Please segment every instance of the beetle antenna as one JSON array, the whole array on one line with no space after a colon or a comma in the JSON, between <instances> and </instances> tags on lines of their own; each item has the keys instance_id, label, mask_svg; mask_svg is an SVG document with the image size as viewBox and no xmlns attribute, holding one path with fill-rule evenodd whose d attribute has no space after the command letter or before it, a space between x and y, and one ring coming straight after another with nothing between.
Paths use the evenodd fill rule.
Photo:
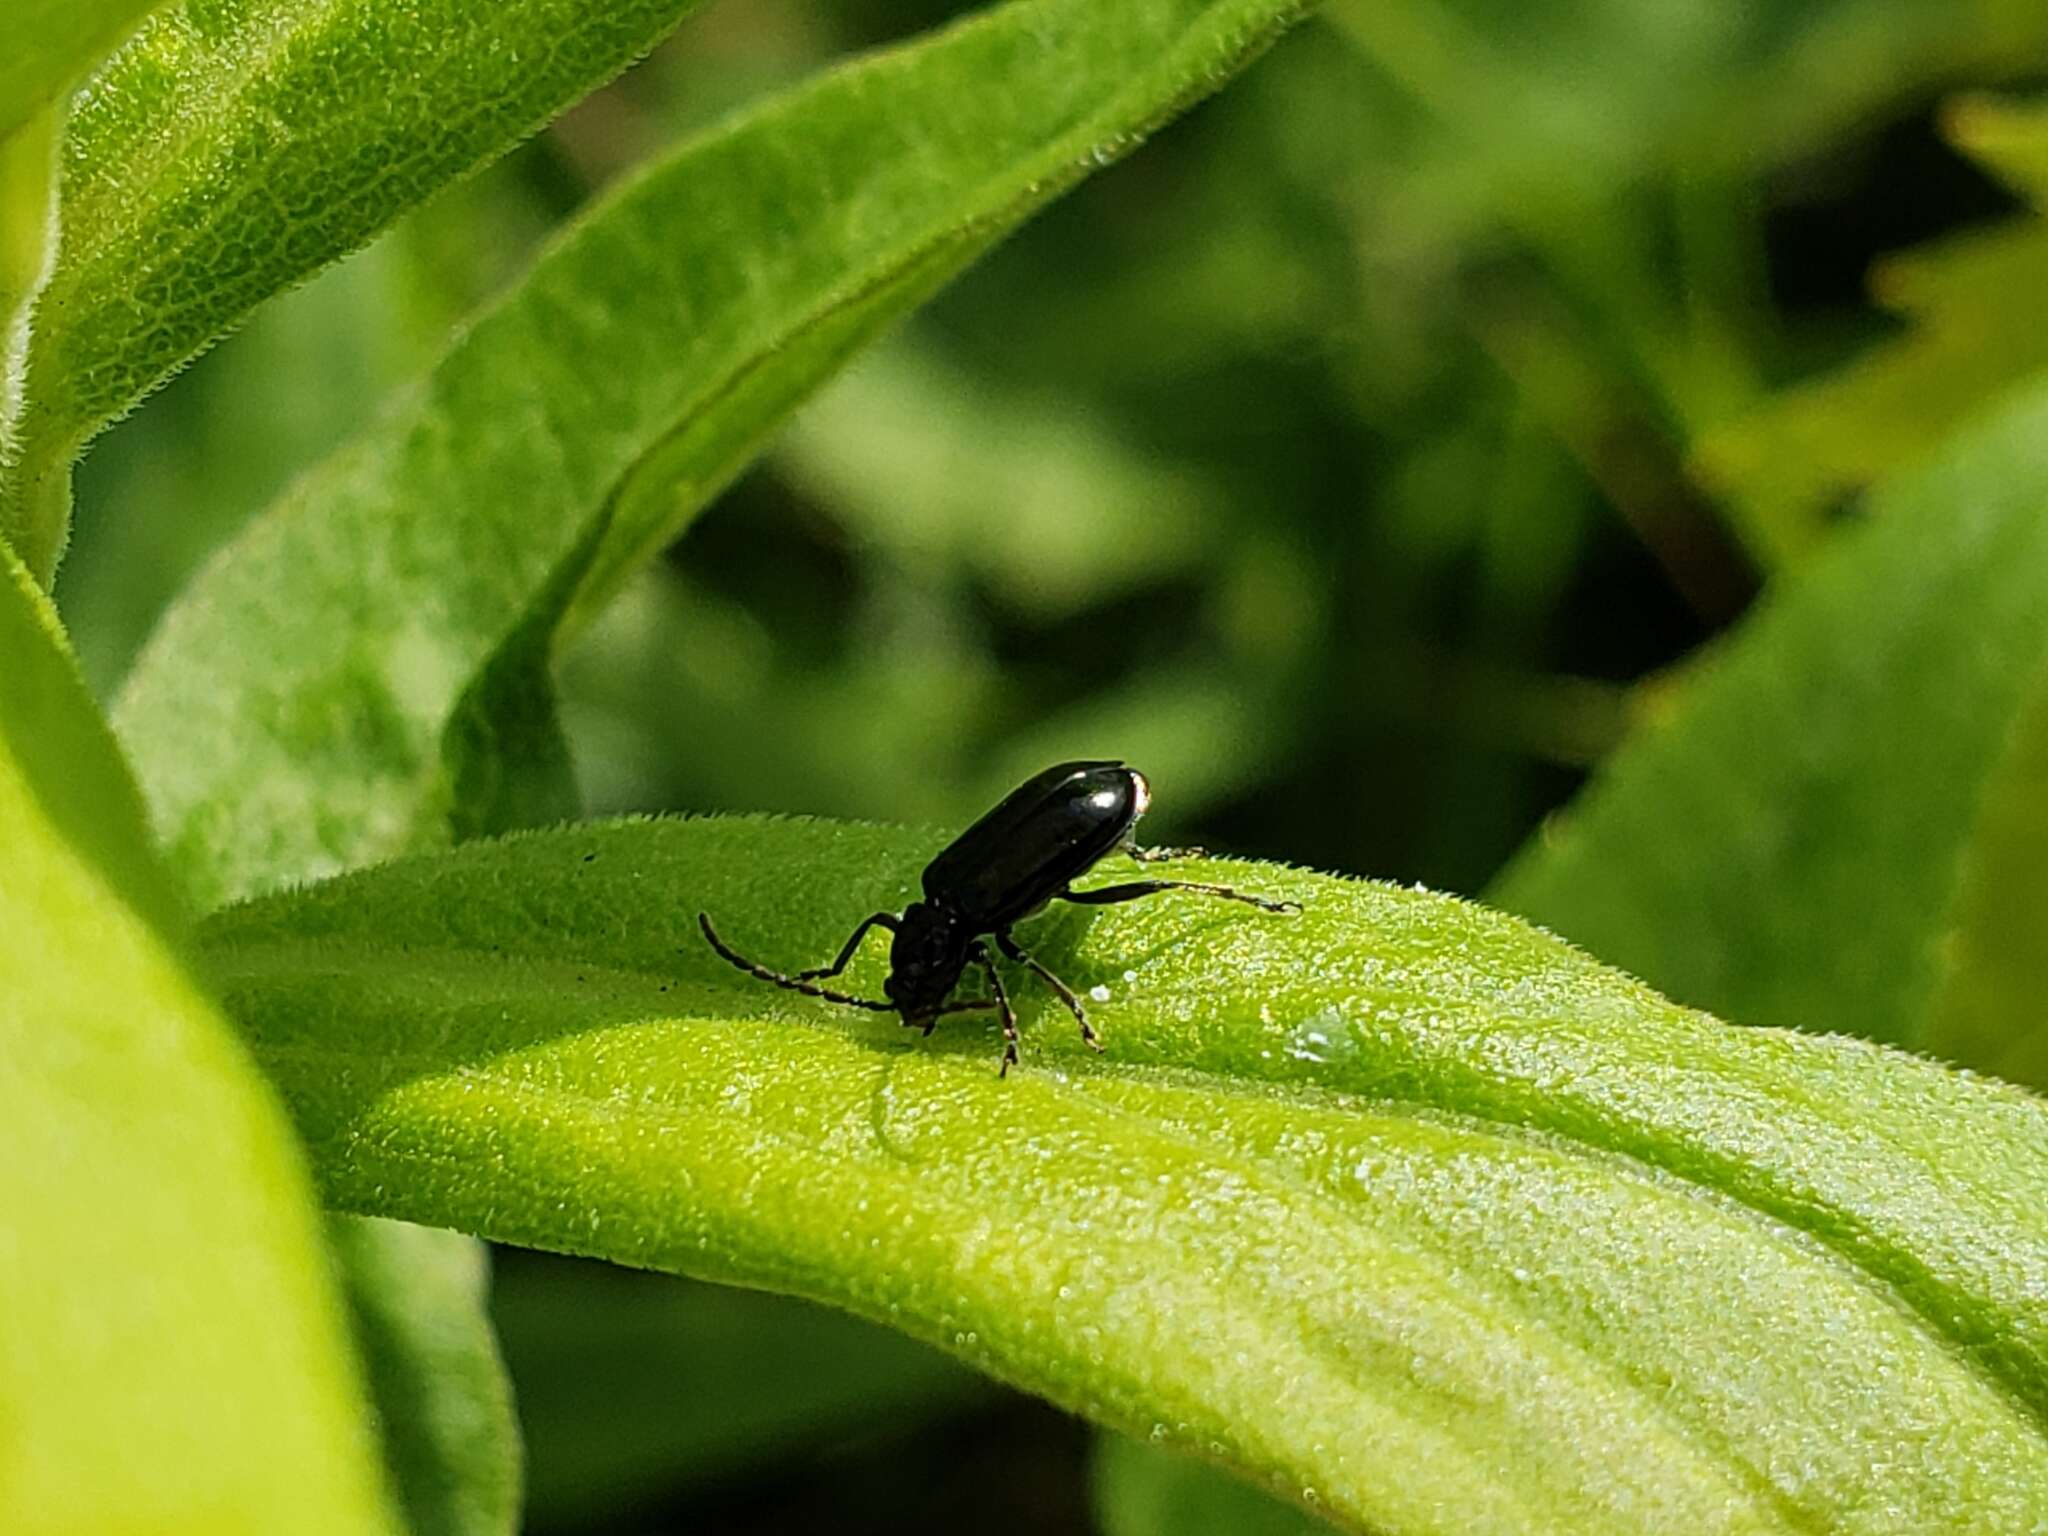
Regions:
<instances>
[{"instance_id":1,"label":"beetle antenna","mask_svg":"<svg viewBox=\"0 0 2048 1536\"><path fill-rule=\"evenodd\" d=\"M862 998L825 988L767 968L742 956L726 945L716 933L707 913L700 911L699 922L706 939L715 952L735 967L758 978L797 992L842 1004L879 1012L897 1012L895 1003Z\"/></svg>"}]
</instances>

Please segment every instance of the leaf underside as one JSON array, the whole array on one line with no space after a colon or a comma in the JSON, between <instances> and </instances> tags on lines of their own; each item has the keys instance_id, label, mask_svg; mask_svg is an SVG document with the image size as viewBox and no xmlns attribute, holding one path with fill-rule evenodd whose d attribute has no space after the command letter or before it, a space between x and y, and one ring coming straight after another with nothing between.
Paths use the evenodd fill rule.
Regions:
<instances>
[{"instance_id":1,"label":"leaf underside","mask_svg":"<svg viewBox=\"0 0 2048 1536\"><path fill-rule=\"evenodd\" d=\"M489 1255L484 1245L461 1234L395 1222L339 1217L329 1223L329 1235L376 1412L377 1427L409 1536L509 1536L521 1527L521 1442L508 1379L486 1307Z\"/></svg>"}]
</instances>

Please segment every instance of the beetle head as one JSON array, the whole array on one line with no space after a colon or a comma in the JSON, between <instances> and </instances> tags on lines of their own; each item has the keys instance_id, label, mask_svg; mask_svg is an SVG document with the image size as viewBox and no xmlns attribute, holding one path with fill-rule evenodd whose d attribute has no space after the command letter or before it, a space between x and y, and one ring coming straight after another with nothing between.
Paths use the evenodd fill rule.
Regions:
<instances>
[{"instance_id":1,"label":"beetle head","mask_svg":"<svg viewBox=\"0 0 2048 1536\"><path fill-rule=\"evenodd\" d=\"M905 910L890 951L891 968L882 988L908 1024L928 1027L945 1006L965 967L970 936L956 920L925 902L915 902Z\"/></svg>"}]
</instances>

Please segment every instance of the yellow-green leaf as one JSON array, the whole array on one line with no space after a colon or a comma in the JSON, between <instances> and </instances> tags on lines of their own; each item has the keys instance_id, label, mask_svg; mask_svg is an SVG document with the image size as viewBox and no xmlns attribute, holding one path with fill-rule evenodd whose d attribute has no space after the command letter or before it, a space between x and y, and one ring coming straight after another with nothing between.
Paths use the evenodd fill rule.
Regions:
<instances>
[{"instance_id":1,"label":"yellow-green leaf","mask_svg":"<svg viewBox=\"0 0 2048 1536\"><path fill-rule=\"evenodd\" d=\"M18 428L35 303L51 272L57 223L57 156L60 110L53 106L20 124L10 133L0 133L0 495L4 495L19 457ZM0 522L0 544L7 540L8 528Z\"/></svg>"},{"instance_id":2,"label":"yellow-green leaf","mask_svg":"<svg viewBox=\"0 0 2048 1536\"><path fill-rule=\"evenodd\" d=\"M41 113L57 106L66 90L155 5L158 0L11 0L7 24L7 44L0 52L0 141Z\"/></svg>"},{"instance_id":3,"label":"yellow-green leaf","mask_svg":"<svg viewBox=\"0 0 2048 1536\"><path fill-rule=\"evenodd\" d=\"M386 1457L411 1536L509 1536L521 1527L521 1445L508 1382L487 1310L489 1255L484 1245L459 1234L395 1222L340 1217L329 1225L330 1235L379 1417Z\"/></svg>"},{"instance_id":4,"label":"yellow-green leaf","mask_svg":"<svg viewBox=\"0 0 2048 1536\"><path fill-rule=\"evenodd\" d=\"M0 1391L0 1528L23 1535L112 1531L370 1533L391 1530L365 1409L302 1165L274 1101L241 1047L185 971L169 936L178 924L175 898L148 853L137 797L62 645L55 619L23 566L0 548L0 918Z\"/></svg>"}]
</instances>

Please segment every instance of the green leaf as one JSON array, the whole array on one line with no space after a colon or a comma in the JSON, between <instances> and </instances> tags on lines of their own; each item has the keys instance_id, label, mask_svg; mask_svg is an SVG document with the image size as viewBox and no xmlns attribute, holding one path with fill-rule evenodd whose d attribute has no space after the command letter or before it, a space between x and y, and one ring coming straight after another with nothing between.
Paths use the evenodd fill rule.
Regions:
<instances>
[{"instance_id":1,"label":"green leaf","mask_svg":"<svg viewBox=\"0 0 2048 1536\"><path fill-rule=\"evenodd\" d=\"M0 844L6 851L0 890L0 1260L0 1524L11 1532L376 1532L390 1529L361 1398L305 1177L281 1114L230 1031L186 974L169 940L179 923L174 895L149 856L137 795L62 646L60 629L24 566L0 549Z\"/></svg>"},{"instance_id":2,"label":"green leaf","mask_svg":"<svg viewBox=\"0 0 2048 1536\"><path fill-rule=\"evenodd\" d=\"M1548 925L1687 1001L1743 1021L1831 1029L1922 1046L1963 952L1979 942L1956 932L1963 914L2037 913L2048 896L2048 865L2005 856L2030 810L2022 797L1996 789L2025 740L2015 734L2048 694L2048 389L2035 388L1960 438L1922 472L1889 483L1868 500L1866 526L1847 532L1811 570L1767 596L1760 610L1683 685L1681 696L1604 767L1592 788L1507 869L1496 890L1503 905ZM2038 1008L2017 996L2003 1028L2034 1027ZM2040 964L2039 934L2009 953L2014 967ZM1971 901L1962 895L1969 879L1990 880Z\"/></svg>"},{"instance_id":3,"label":"green leaf","mask_svg":"<svg viewBox=\"0 0 2048 1536\"><path fill-rule=\"evenodd\" d=\"M8 45L0 54L0 141L46 110L56 107L65 91L156 4L158 0L13 0L8 21Z\"/></svg>"},{"instance_id":4,"label":"green leaf","mask_svg":"<svg viewBox=\"0 0 2048 1536\"><path fill-rule=\"evenodd\" d=\"M1904 329L1830 373L1780 392L1757 411L1705 435L1696 452L1697 471L1715 489L1777 515L1814 515L1842 496L1925 459L1965 419L2015 383L2048 368L2048 209L2048 104L2016 104L1972 97L1954 104L1944 120L1948 137L1961 149L2009 181L2034 206L2033 214L1880 261L1870 277L1873 297L1904 322Z\"/></svg>"},{"instance_id":5,"label":"green leaf","mask_svg":"<svg viewBox=\"0 0 2048 1536\"><path fill-rule=\"evenodd\" d=\"M345 1218L333 1224L331 1249L352 1313L388 1467L411 1534L508 1532L516 1526L520 1488L517 1428L479 1289L485 1258L481 1245L463 1236ZM372 318L400 302L388 244L265 310L234 344L245 356L253 345L280 371L311 358L302 375L318 375L319 391L296 388L289 410L251 412L255 403L216 382L214 358L194 370L203 393L194 400L191 374L158 406L177 408L169 427L192 458L185 490L212 500L206 515L233 518L251 500L247 484L280 481L292 454L277 438L338 437L324 419L345 409L337 401L380 373L365 341ZM140 539L96 540L99 560L67 560L56 591L68 616L88 630L152 589L168 593L209 541L204 516L164 527L143 518ZM128 476L125 489L141 502L177 496L158 454ZM121 636L102 622L97 631L103 671Z\"/></svg>"},{"instance_id":6,"label":"green leaf","mask_svg":"<svg viewBox=\"0 0 2048 1536\"><path fill-rule=\"evenodd\" d=\"M29 361L17 473L0 491L0 530L46 580L66 537L68 465L87 439L267 298L363 243L405 209L508 146L652 46L689 7L689 0L518 0L484 5L475 0L219 0L170 6L152 17L81 93L65 143L63 240Z\"/></svg>"},{"instance_id":7,"label":"green leaf","mask_svg":"<svg viewBox=\"0 0 2048 1536\"><path fill-rule=\"evenodd\" d=\"M118 709L163 836L180 860L204 870L207 901L252 891L281 867L317 873L389 855L424 835L561 816L573 809L545 674L560 622L588 613L740 469L782 417L857 347L1045 202L1240 66L1298 12L1296 0L1152 0L1106 9L1087 0L1020 0L914 45L864 59L770 102L679 150L590 211L379 423L307 475L198 579L146 649Z\"/></svg>"},{"instance_id":8,"label":"green leaf","mask_svg":"<svg viewBox=\"0 0 2048 1536\"><path fill-rule=\"evenodd\" d=\"M1541 263L1558 304L1527 292L1473 309L1481 340L1658 553L1659 502L1688 494L1682 476L1666 471L1661 492L1612 474L1613 441L1665 432L1679 441L1746 415L1758 404L1760 320L1770 306L1760 259L1758 178L1838 147L1847 125L1885 120L1951 83L2027 73L2048 44L2048 12L2026 0L1991 0L1958 8L1895 0L1842 0L1806 7L1671 7L1655 14L1571 4L1471 7L1416 0L1341 0L1327 11L1335 28L1380 78L1424 110L1422 132L1382 108L1371 161L1387 233L1407 260L1433 245L1444 262L1506 230ZM1803 558L1825 523L1827 496L1762 495L1744 481L1744 497L1720 509L1752 560L1767 571ZM1810 467L1799 456L1743 446L1728 471L1796 479ZM1688 597L1713 596L1696 552L1671 564ZM1944 341L1941 350L1979 379L2000 366ZM1985 336L2002 360L2026 347L2019 329ZM1926 430L1901 400L1899 415L1911 435ZM1960 321L1992 301L1969 292ZM2021 317L2034 307L2024 290L2011 290ZM1374 113L1376 91L1367 83L1360 110ZM1942 376L1927 370L1916 381L1929 393Z\"/></svg>"},{"instance_id":9,"label":"green leaf","mask_svg":"<svg viewBox=\"0 0 2048 1536\"><path fill-rule=\"evenodd\" d=\"M648 1504L681 1488L753 1472L838 1438L899 1426L904 1429L990 1395L986 1382L936 1352L883 1329L785 1298L678 1281L610 1266L527 1262L501 1276L494 1305L531 1450L530 1519L538 1526L589 1524L593 1511Z\"/></svg>"},{"instance_id":10,"label":"green leaf","mask_svg":"<svg viewBox=\"0 0 2048 1536\"><path fill-rule=\"evenodd\" d=\"M161 452L115 475L114 500L132 500L136 526L110 541L104 527L83 548L96 558L67 560L55 596L99 652L80 656L87 673L106 673L139 636L121 634L137 607L159 606L220 531L206 527L210 518L236 519L255 498L248 486L276 484L293 457L290 446L313 438L324 448L341 434L328 421L345 411L360 414L364 385L392 365L373 353L374 319L400 303L402 285L393 278L394 252L388 244L266 309L229 349L274 375L303 363L288 409L271 409L223 383L211 357L157 405L173 414L153 425L176 436L186 473L167 476ZM519 1514L519 1453L509 1394L476 1286L456 1283L466 1268L481 1273L482 1246L467 1237L347 1219L335 1223L331 1250L353 1314L388 1467L411 1534L510 1532ZM145 515L184 490L205 513L170 521ZM114 458L127 453L133 440L116 439ZM106 478L105 458L91 466Z\"/></svg>"},{"instance_id":11,"label":"green leaf","mask_svg":"<svg viewBox=\"0 0 2048 1536\"><path fill-rule=\"evenodd\" d=\"M420 857L223 912L208 922L202 946L248 1036L293 1105L334 1205L823 1300L892 1325L1116 1428L1231 1464L1357 1527L1410 1531L1989 1531L2048 1520L2047 1111L2025 1093L1853 1040L1719 1026L1514 920L1439 896L1258 866L1207 865L1205 873L1307 904L1296 919L1176 897L1092 914L1066 907L1025 939L1052 968L1093 996L1108 1055L1085 1052L1067 1016L1023 975L1025 1061L1004 1080L987 1019L951 1020L931 1039L738 976L703 945L693 914L709 908L729 940L773 965L817 964L865 911L903 904L936 840L897 830L809 821L713 819L582 826ZM878 945L845 978L857 993L879 985Z\"/></svg>"},{"instance_id":12,"label":"green leaf","mask_svg":"<svg viewBox=\"0 0 2048 1536\"><path fill-rule=\"evenodd\" d=\"M521 1484L518 1425L487 1307L488 1253L482 1244L460 1234L387 1221L339 1218L329 1228L382 1428L386 1454L410 1536L509 1536L519 1528Z\"/></svg>"}]
</instances>

